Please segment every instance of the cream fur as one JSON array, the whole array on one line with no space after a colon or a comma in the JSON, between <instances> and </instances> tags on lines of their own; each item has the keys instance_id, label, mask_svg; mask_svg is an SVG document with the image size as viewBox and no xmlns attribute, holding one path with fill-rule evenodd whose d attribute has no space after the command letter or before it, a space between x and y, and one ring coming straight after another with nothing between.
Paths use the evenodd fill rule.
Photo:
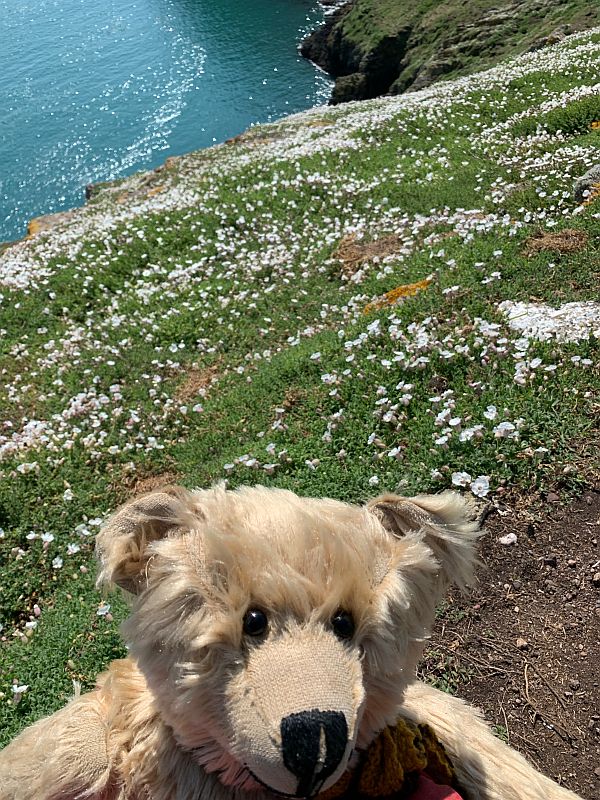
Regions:
<instances>
[{"instance_id":1,"label":"cream fur","mask_svg":"<svg viewBox=\"0 0 600 800\"><path fill-rule=\"evenodd\" d=\"M472 708L414 679L415 668L434 617L436 603L449 581L464 587L472 577L474 543L480 533L469 504L455 493L410 498L384 495L361 508L331 500L300 498L288 491L255 487L229 492L221 485L196 493L173 487L129 502L110 519L97 538L102 580L117 583L134 595L132 613L122 628L130 648L130 658L114 662L98 682L98 690L73 700L66 708L28 728L0 753L0 800L272 800L280 794L321 791L332 785L378 732L401 716L429 722L449 748L471 800L572 800L576 796L538 774L523 758L494 738ZM284 737L285 721L309 717L316 709L343 721L344 733L333 758L332 728L321 726L311 790L300 790ZM266 612L269 627L257 637L243 633L243 619L249 608ZM342 608L355 622L355 634L343 641L334 634L332 619Z\"/></svg>"}]
</instances>

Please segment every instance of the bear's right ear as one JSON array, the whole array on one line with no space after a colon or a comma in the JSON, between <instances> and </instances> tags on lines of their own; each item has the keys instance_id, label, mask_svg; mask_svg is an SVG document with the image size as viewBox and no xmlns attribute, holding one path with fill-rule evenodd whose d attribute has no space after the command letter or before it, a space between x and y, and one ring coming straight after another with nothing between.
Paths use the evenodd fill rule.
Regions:
<instances>
[{"instance_id":1,"label":"bear's right ear","mask_svg":"<svg viewBox=\"0 0 600 800\"><path fill-rule=\"evenodd\" d=\"M194 495L182 487L166 487L160 491L148 494L125 504L108 519L96 537L96 552L101 567L97 582L98 586L107 583L115 583L131 593L138 594L150 555L148 544L181 531L193 529L202 516L194 501Z\"/></svg>"}]
</instances>

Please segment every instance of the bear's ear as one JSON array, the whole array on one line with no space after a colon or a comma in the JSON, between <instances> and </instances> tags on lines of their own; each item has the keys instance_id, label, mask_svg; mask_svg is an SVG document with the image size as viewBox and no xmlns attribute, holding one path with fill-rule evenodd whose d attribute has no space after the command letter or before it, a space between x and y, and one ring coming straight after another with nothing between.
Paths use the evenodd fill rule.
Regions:
<instances>
[{"instance_id":1,"label":"bear's ear","mask_svg":"<svg viewBox=\"0 0 600 800\"><path fill-rule=\"evenodd\" d=\"M476 517L477 512L473 503L455 492L448 491L435 495L420 495L410 498L389 494L382 495L370 501L366 507L378 517L384 528L398 538L410 535L418 535L432 551L440 566L441 588L450 583L458 585L463 591L472 580L475 564L475 544L483 532Z\"/></svg>"},{"instance_id":2,"label":"bear's ear","mask_svg":"<svg viewBox=\"0 0 600 800\"><path fill-rule=\"evenodd\" d=\"M150 554L148 547L151 543L183 530L195 528L202 516L194 501L194 495L182 487L166 487L161 490L140 497L125 504L106 521L96 538L96 552L101 568L96 584L115 583L134 595L139 592Z\"/></svg>"}]
</instances>

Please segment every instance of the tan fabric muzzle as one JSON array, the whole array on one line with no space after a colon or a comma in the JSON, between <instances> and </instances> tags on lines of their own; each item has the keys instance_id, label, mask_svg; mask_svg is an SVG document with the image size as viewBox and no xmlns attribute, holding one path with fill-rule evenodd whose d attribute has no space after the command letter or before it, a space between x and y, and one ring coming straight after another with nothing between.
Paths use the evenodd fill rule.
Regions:
<instances>
[{"instance_id":1,"label":"tan fabric muzzle","mask_svg":"<svg viewBox=\"0 0 600 800\"><path fill-rule=\"evenodd\" d=\"M232 752L238 760L246 766L260 783L279 794L297 797L311 797L335 783L345 770L354 746L364 694L358 649L341 643L332 633L299 628L297 632L281 635L252 648L248 656L246 669L230 685L228 693L228 715L233 737Z\"/></svg>"}]
</instances>

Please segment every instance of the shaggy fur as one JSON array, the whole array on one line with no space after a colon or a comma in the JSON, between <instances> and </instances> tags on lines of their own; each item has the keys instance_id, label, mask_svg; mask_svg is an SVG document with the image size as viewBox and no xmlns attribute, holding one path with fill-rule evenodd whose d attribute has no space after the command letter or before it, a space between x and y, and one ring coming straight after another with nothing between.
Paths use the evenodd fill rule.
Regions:
<instances>
[{"instance_id":1,"label":"shaggy fur","mask_svg":"<svg viewBox=\"0 0 600 800\"><path fill-rule=\"evenodd\" d=\"M472 577L474 545L479 533L468 502L452 492L409 499L387 494L361 508L331 500L299 498L291 492L256 487L230 492L219 486L206 491L190 492L176 488L153 493L124 506L107 523L96 540L101 567L100 581L117 583L133 595L132 612L123 627L131 656L112 664L94 692L74 699L66 708L26 730L0 754L0 800L273 800L278 796L313 796L333 785L377 734L400 717L431 724L449 751L469 800L574 800L575 795L537 773L521 756L493 737L476 712L454 698L415 681L415 670L441 594L450 581L464 587ZM244 619L252 608L266 614L267 626L255 636L245 630ZM340 611L354 622L349 634L334 627Z\"/></svg>"}]
</instances>

